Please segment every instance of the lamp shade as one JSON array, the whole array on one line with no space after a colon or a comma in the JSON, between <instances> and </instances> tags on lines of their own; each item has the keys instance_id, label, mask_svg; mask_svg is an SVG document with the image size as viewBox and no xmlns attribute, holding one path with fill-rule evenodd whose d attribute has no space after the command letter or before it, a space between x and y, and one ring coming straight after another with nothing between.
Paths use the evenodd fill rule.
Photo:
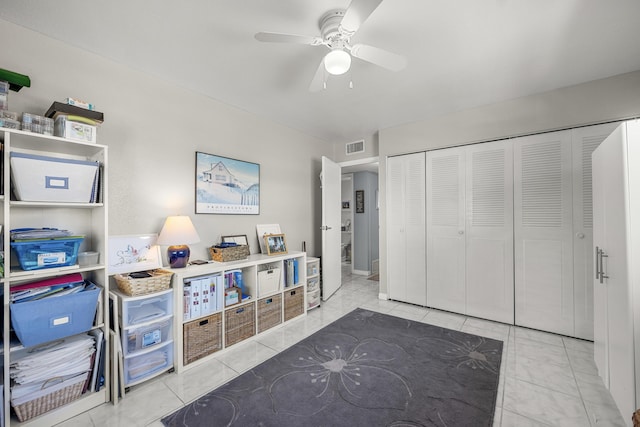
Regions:
<instances>
[{"instance_id":1,"label":"lamp shade","mask_svg":"<svg viewBox=\"0 0 640 427\"><path fill-rule=\"evenodd\" d=\"M179 245L197 243L201 240L200 239L189 216L168 216L156 242L161 245Z\"/></svg>"},{"instance_id":2,"label":"lamp shade","mask_svg":"<svg viewBox=\"0 0 640 427\"><path fill-rule=\"evenodd\" d=\"M343 74L349 70L351 62L351 58L350 54L345 51L341 49L334 49L325 56L324 61L325 68L327 72L333 75L339 75Z\"/></svg>"}]
</instances>

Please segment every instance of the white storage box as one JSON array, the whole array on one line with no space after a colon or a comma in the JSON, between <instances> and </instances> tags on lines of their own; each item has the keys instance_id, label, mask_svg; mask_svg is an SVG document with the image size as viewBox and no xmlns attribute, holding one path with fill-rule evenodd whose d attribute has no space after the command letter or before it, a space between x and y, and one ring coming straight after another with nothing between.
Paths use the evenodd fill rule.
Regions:
<instances>
[{"instance_id":1,"label":"white storage box","mask_svg":"<svg viewBox=\"0 0 640 427\"><path fill-rule=\"evenodd\" d=\"M258 271L258 298L276 292L280 290L280 268L273 268L268 270Z\"/></svg>"},{"instance_id":2,"label":"white storage box","mask_svg":"<svg viewBox=\"0 0 640 427\"><path fill-rule=\"evenodd\" d=\"M129 297L119 298L122 305L120 310L121 316L121 320L123 327L140 324L156 320L173 314L173 289L169 289L155 294L136 297Z\"/></svg>"},{"instance_id":3,"label":"white storage box","mask_svg":"<svg viewBox=\"0 0 640 427\"><path fill-rule=\"evenodd\" d=\"M55 118L54 131L54 135L57 136L73 140L83 142L96 143L96 135L97 127L93 125L72 120L66 116L62 115Z\"/></svg>"},{"instance_id":4,"label":"white storage box","mask_svg":"<svg viewBox=\"0 0 640 427\"><path fill-rule=\"evenodd\" d=\"M11 171L13 188L17 199L24 201L69 202L87 203L96 201L97 197L99 174L99 162L49 157L15 152L10 152Z\"/></svg>"}]
</instances>

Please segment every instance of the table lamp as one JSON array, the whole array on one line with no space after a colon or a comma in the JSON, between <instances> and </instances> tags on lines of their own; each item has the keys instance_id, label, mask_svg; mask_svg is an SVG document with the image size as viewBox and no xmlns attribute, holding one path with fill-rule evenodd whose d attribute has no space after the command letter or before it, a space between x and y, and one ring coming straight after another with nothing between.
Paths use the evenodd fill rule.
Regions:
<instances>
[{"instance_id":1,"label":"table lamp","mask_svg":"<svg viewBox=\"0 0 640 427\"><path fill-rule=\"evenodd\" d=\"M200 239L195 229L189 216L168 216L157 240L158 245L169 245L167 251L167 255L169 262L171 268L183 268L187 266L190 254L190 250L187 244L198 243Z\"/></svg>"}]
</instances>

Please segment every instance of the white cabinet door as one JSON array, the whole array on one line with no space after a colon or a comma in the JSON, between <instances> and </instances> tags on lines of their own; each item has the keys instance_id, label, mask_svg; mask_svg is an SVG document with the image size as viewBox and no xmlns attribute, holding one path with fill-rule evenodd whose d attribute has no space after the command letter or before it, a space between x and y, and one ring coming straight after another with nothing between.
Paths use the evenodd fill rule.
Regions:
<instances>
[{"instance_id":1,"label":"white cabinet door","mask_svg":"<svg viewBox=\"0 0 640 427\"><path fill-rule=\"evenodd\" d=\"M519 325L572 336L574 332L572 192L571 131L562 131L514 139L514 225L515 259L515 323Z\"/></svg>"},{"instance_id":2,"label":"white cabinet door","mask_svg":"<svg viewBox=\"0 0 640 427\"><path fill-rule=\"evenodd\" d=\"M425 152L408 155L392 157L387 159L387 240L387 279L389 298L421 305L426 305L426 260L425 237Z\"/></svg>"},{"instance_id":3,"label":"white cabinet door","mask_svg":"<svg viewBox=\"0 0 640 427\"><path fill-rule=\"evenodd\" d=\"M599 278L596 274L599 270L599 250L605 246L605 199L607 167L604 154L605 146L598 150L594 151L592 159L592 183L593 223L593 250L592 255L594 267L594 272L592 276L594 294L592 298L595 302L593 315L594 321L594 358L598 372L606 387L609 388L608 334L607 292L606 285L600 282Z\"/></svg>"},{"instance_id":4,"label":"white cabinet door","mask_svg":"<svg viewBox=\"0 0 640 427\"><path fill-rule=\"evenodd\" d=\"M572 130L573 184L573 226L574 288L575 332L573 336L584 339L593 340L594 323L593 318L593 298L594 294L593 285L594 270L593 235L592 173L591 154L620 123L610 123L601 125L578 128Z\"/></svg>"},{"instance_id":5,"label":"white cabinet door","mask_svg":"<svg viewBox=\"0 0 640 427\"><path fill-rule=\"evenodd\" d=\"M514 324L513 242L513 147L511 141L498 141L496 142L472 145L466 148L466 314L487 319Z\"/></svg>"},{"instance_id":6,"label":"white cabinet door","mask_svg":"<svg viewBox=\"0 0 640 427\"><path fill-rule=\"evenodd\" d=\"M465 275L466 270L465 249L465 153L464 147L427 152L427 306L466 314Z\"/></svg>"},{"instance_id":7,"label":"white cabinet door","mask_svg":"<svg viewBox=\"0 0 640 427\"><path fill-rule=\"evenodd\" d=\"M595 331L596 349L595 356L598 369L618 407L622 414L632 414L636 408L636 384L634 338L633 285L633 277L628 274L635 260L631 256L631 233L634 220L630 213L629 189L638 183L629 180L630 175L629 171L634 169L633 160L628 157L629 152L627 144L636 144L640 141L627 142L627 124L623 124L610 135L593 154L594 177L596 185L594 193L595 215L594 243L606 255L599 261L603 284L598 280L595 284L595 310L596 320L605 315L604 329L600 324Z\"/></svg>"}]
</instances>

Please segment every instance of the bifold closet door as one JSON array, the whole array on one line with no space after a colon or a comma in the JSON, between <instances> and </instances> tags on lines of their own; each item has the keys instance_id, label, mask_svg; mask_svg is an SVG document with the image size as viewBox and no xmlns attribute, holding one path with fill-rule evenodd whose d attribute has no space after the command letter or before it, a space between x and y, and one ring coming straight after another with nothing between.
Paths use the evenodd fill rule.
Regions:
<instances>
[{"instance_id":1,"label":"bifold closet door","mask_svg":"<svg viewBox=\"0 0 640 427\"><path fill-rule=\"evenodd\" d=\"M574 332L572 189L572 156L571 131L562 131L514 139L514 222L515 262L515 323L519 325L572 336Z\"/></svg>"},{"instance_id":2,"label":"bifold closet door","mask_svg":"<svg viewBox=\"0 0 640 427\"><path fill-rule=\"evenodd\" d=\"M466 313L466 298L465 283L466 279L465 240L465 149L461 147L432 151L427 153L427 306L459 313Z\"/></svg>"},{"instance_id":3,"label":"bifold closet door","mask_svg":"<svg viewBox=\"0 0 640 427\"><path fill-rule=\"evenodd\" d=\"M513 324L514 315L513 292L513 198L512 145L508 140L440 150L427 153L427 306Z\"/></svg>"},{"instance_id":4,"label":"bifold closet door","mask_svg":"<svg viewBox=\"0 0 640 427\"><path fill-rule=\"evenodd\" d=\"M514 294L513 219L513 146L511 141L498 141L473 145L466 147L466 314L482 318L513 324L514 320Z\"/></svg>"},{"instance_id":5,"label":"bifold closet door","mask_svg":"<svg viewBox=\"0 0 640 427\"><path fill-rule=\"evenodd\" d=\"M391 299L426 306L426 257L425 234L425 152L392 157L387 158L387 182L386 189L387 211L387 276L388 294Z\"/></svg>"}]
</instances>

